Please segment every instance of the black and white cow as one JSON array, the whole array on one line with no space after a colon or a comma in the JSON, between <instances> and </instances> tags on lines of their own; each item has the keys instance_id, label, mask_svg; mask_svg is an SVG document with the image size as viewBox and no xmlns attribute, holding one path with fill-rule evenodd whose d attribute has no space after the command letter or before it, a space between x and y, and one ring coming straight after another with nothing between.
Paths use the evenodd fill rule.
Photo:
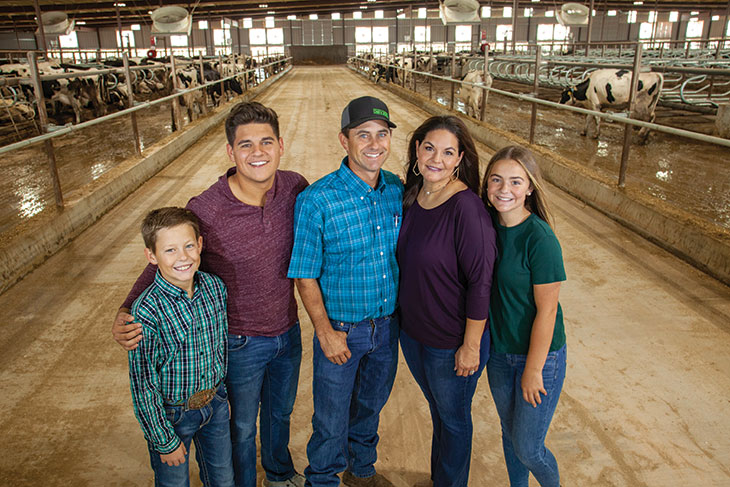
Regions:
<instances>
[{"instance_id":1,"label":"black and white cow","mask_svg":"<svg viewBox=\"0 0 730 487\"><path fill-rule=\"evenodd\" d=\"M632 77L632 72L624 69L600 69L590 73L586 80L563 91L560 102L562 104L568 103L596 111L601 111L608 108L620 110L628 108ZM661 73L640 73L636 93L633 117L639 120L651 122L655 121L655 109L658 102L663 85L663 77ZM600 131L600 117L587 115L585 125L581 135L587 134L591 120L595 121L596 126L593 138L598 138ZM649 129L641 128L639 135L642 142L646 141Z\"/></svg>"}]
</instances>

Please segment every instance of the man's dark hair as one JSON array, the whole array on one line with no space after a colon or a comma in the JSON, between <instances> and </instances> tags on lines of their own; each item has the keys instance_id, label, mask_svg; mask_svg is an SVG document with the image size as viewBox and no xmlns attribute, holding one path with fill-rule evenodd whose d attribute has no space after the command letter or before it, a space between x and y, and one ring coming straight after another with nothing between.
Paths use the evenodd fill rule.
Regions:
<instances>
[{"instance_id":1,"label":"man's dark hair","mask_svg":"<svg viewBox=\"0 0 730 487\"><path fill-rule=\"evenodd\" d=\"M150 211L144 219L141 226L141 232L145 245L150 251L155 252L156 241L158 232L163 229L177 226L183 224L189 224L194 230L196 241L200 235L199 224L198 218L192 211L187 209L176 207L165 207Z\"/></svg>"},{"instance_id":2,"label":"man's dark hair","mask_svg":"<svg viewBox=\"0 0 730 487\"><path fill-rule=\"evenodd\" d=\"M228 143L232 146L235 140L237 126L252 123L261 123L270 125L276 137L279 138L279 127L278 116L274 110L257 102L241 102L234 106L225 121L225 130Z\"/></svg>"}]
</instances>

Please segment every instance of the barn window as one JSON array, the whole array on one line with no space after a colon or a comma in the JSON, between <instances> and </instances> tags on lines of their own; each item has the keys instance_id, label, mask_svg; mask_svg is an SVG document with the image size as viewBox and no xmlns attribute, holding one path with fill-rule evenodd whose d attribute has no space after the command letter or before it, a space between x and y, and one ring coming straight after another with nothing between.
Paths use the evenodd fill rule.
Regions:
<instances>
[{"instance_id":1,"label":"barn window","mask_svg":"<svg viewBox=\"0 0 730 487\"><path fill-rule=\"evenodd\" d=\"M425 8L419 8L418 11L418 18L427 18L427 9Z\"/></svg>"},{"instance_id":2,"label":"barn window","mask_svg":"<svg viewBox=\"0 0 730 487\"><path fill-rule=\"evenodd\" d=\"M497 26L496 31L496 37L495 50L505 50L505 45L503 41L510 41L512 38L512 26L507 24L502 24Z\"/></svg>"},{"instance_id":3,"label":"barn window","mask_svg":"<svg viewBox=\"0 0 730 487\"><path fill-rule=\"evenodd\" d=\"M503 17L508 18L512 17L512 7L504 7L503 10Z\"/></svg>"},{"instance_id":4,"label":"barn window","mask_svg":"<svg viewBox=\"0 0 730 487\"><path fill-rule=\"evenodd\" d=\"M208 28L208 21L204 20L200 20L198 23L198 26L199 30L207 30Z\"/></svg>"},{"instance_id":5,"label":"barn window","mask_svg":"<svg viewBox=\"0 0 730 487\"><path fill-rule=\"evenodd\" d=\"M652 23L656 22L657 18L657 12L655 11L650 11L648 17L648 22Z\"/></svg>"},{"instance_id":6,"label":"barn window","mask_svg":"<svg viewBox=\"0 0 730 487\"><path fill-rule=\"evenodd\" d=\"M524 14L523 16L527 18L528 17L532 17L534 12L534 9L532 8L525 8L523 14Z\"/></svg>"},{"instance_id":7,"label":"barn window","mask_svg":"<svg viewBox=\"0 0 730 487\"><path fill-rule=\"evenodd\" d=\"M352 15L353 15L353 19L362 19L362 12L358 11L354 11Z\"/></svg>"},{"instance_id":8,"label":"barn window","mask_svg":"<svg viewBox=\"0 0 730 487\"><path fill-rule=\"evenodd\" d=\"M372 27L372 43L388 43L389 39L389 27Z\"/></svg>"},{"instance_id":9,"label":"barn window","mask_svg":"<svg viewBox=\"0 0 730 487\"><path fill-rule=\"evenodd\" d=\"M67 35L59 35L59 44L61 48L78 48L78 41L77 36L75 31L73 31Z\"/></svg>"},{"instance_id":10,"label":"barn window","mask_svg":"<svg viewBox=\"0 0 730 487\"><path fill-rule=\"evenodd\" d=\"M545 15L546 18L553 17L554 17L554 10L546 10Z\"/></svg>"},{"instance_id":11,"label":"barn window","mask_svg":"<svg viewBox=\"0 0 730 487\"><path fill-rule=\"evenodd\" d=\"M606 15L610 17L612 17L617 15L617 11L615 10L608 10Z\"/></svg>"},{"instance_id":12,"label":"barn window","mask_svg":"<svg viewBox=\"0 0 730 487\"><path fill-rule=\"evenodd\" d=\"M677 22L679 17L679 12L677 11L671 11L669 17L669 22Z\"/></svg>"},{"instance_id":13,"label":"barn window","mask_svg":"<svg viewBox=\"0 0 730 487\"><path fill-rule=\"evenodd\" d=\"M431 30L430 26L414 26L414 38L415 42L422 42L420 43L430 42L431 38Z\"/></svg>"},{"instance_id":14,"label":"barn window","mask_svg":"<svg viewBox=\"0 0 730 487\"><path fill-rule=\"evenodd\" d=\"M334 20L340 20L341 18L341 14L336 12L331 14L331 19Z\"/></svg>"},{"instance_id":15,"label":"barn window","mask_svg":"<svg viewBox=\"0 0 730 487\"><path fill-rule=\"evenodd\" d=\"M268 28L274 28L275 26L275 18L272 16L269 16L265 17L265 27Z\"/></svg>"},{"instance_id":16,"label":"barn window","mask_svg":"<svg viewBox=\"0 0 730 487\"><path fill-rule=\"evenodd\" d=\"M637 17L637 11L629 11L627 15L627 22L630 23L636 23Z\"/></svg>"},{"instance_id":17,"label":"barn window","mask_svg":"<svg viewBox=\"0 0 730 487\"><path fill-rule=\"evenodd\" d=\"M455 49L457 51L471 51L472 33L472 25L455 25L455 42L456 40Z\"/></svg>"},{"instance_id":18,"label":"barn window","mask_svg":"<svg viewBox=\"0 0 730 487\"><path fill-rule=\"evenodd\" d=\"M491 16L491 7L487 6L488 7L482 7L481 12L481 17L484 18L490 18Z\"/></svg>"},{"instance_id":19,"label":"barn window","mask_svg":"<svg viewBox=\"0 0 730 487\"><path fill-rule=\"evenodd\" d=\"M121 37L119 31L117 31L117 43L118 47L124 48L131 47L135 47L135 39L134 32L130 30L121 30Z\"/></svg>"},{"instance_id":20,"label":"barn window","mask_svg":"<svg viewBox=\"0 0 730 487\"><path fill-rule=\"evenodd\" d=\"M174 47L187 47L188 45L188 36L186 35L171 35L170 38L171 46Z\"/></svg>"},{"instance_id":21,"label":"barn window","mask_svg":"<svg viewBox=\"0 0 730 487\"><path fill-rule=\"evenodd\" d=\"M356 27L355 32L355 40L357 44L370 43L372 40L372 31L370 27Z\"/></svg>"},{"instance_id":22,"label":"barn window","mask_svg":"<svg viewBox=\"0 0 730 487\"><path fill-rule=\"evenodd\" d=\"M255 45L261 45L266 44L266 30L262 28L258 28L254 29L249 29L249 40L250 44Z\"/></svg>"},{"instance_id":23,"label":"barn window","mask_svg":"<svg viewBox=\"0 0 730 487\"><path fill-rule=\"evenodd\" d=\"M268 44L273 45L281 45L284 43L283 28L272 28L267 30L267 36Z\"/></svg>"},{"instance_id":24,"label":"barn window","mask_svg":"<svg viewBox=\"0 0 730 487\"><path fill-rule=\"evenodd\" d=\"M244 18L243 21L243 28L251 29L253 26L252 18Z\"/></svg>"},{"instance_id":25,"label":"barn window","mask_svg":"<svg viewBox=\"0 0 730 487\"><path fill-rule=\"evenodd\" d=\"M377 19L383 19L384 17L384 11L382 10L375 10L374 14L374 18Z\"/></svg>"},{"instance_id":26,"label":"barn window","mask_svg":"<svg viewBox=\"0 0 730 487\"><path fill-rule=\"evenodd\" d=\"M695 18L691 18L687 25L686 38L698 38L702 36L703 26L704 22L699 20Z\"/></svg>"}]
</instances>

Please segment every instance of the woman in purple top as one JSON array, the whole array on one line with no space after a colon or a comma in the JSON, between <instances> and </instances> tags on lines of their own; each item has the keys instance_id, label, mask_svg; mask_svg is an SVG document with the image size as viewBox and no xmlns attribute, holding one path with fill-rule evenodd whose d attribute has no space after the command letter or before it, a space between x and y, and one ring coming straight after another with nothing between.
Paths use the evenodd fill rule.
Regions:
<instances>
[{"instance_id":1,"label":"woman in purple top","mask_svg":"<svg viewBox=\"0 0 730 487\"><path fill-rule=\"evenodd\" d=\"M478 196L479 180L478 157L473 140L461 120L452 116L440 116L427 119L413 134L408 146L408 160L404 199L404 218L397 246L397 254L400 268L401 348L410 370L429 403L433 425L431 464L431 478L435 487L468 486L472 433L471 404L478 380L489 356L490 335L486 326L493 266L496 258L495 232L490 218Z\"/></svg>"}]
</instances>

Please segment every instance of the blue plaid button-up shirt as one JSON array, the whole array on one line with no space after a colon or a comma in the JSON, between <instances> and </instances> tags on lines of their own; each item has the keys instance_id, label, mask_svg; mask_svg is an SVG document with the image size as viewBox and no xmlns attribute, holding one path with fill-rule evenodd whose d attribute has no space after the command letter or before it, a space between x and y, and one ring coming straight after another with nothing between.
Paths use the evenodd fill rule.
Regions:
<instances>
[{"instance_id":1,"label":"blue plaid button-up shirt","mask_svg":"<svg viewBox=\"0 0 730 487\"><path fill-rule=\"evenodd\" d=\"M377 187L373 189L350 170L345 156L339 169L312 184L298 196L295 209L294 246L287 277L318 279L328 317L335 321L355 322L393 314L396 306L399 273L395 255L398 234L401 226L403 186L398 177L381 169Z\"/></svg>"},{"instance_id":2,"label":"blue plaid button-up shirt","mask_svg":"<svg viewBox=\"0 0 730 487\"><path fill-rule=\"evenodd\" d=\"M215 275L199 272L195 273L193 298L189 298L186 291L169 283L157 271L154 281L135 301L131 309L136 321L142 324L144 337L137 349L129 352L130 382L134 411L146 438L159 453L170 453L179 446L180 441L166 416L164 404L185 401L196 392L212 388L225 378L227 363L227 321L226 304L227 292L224 283Z\"/></svg>"}]
</instances>

